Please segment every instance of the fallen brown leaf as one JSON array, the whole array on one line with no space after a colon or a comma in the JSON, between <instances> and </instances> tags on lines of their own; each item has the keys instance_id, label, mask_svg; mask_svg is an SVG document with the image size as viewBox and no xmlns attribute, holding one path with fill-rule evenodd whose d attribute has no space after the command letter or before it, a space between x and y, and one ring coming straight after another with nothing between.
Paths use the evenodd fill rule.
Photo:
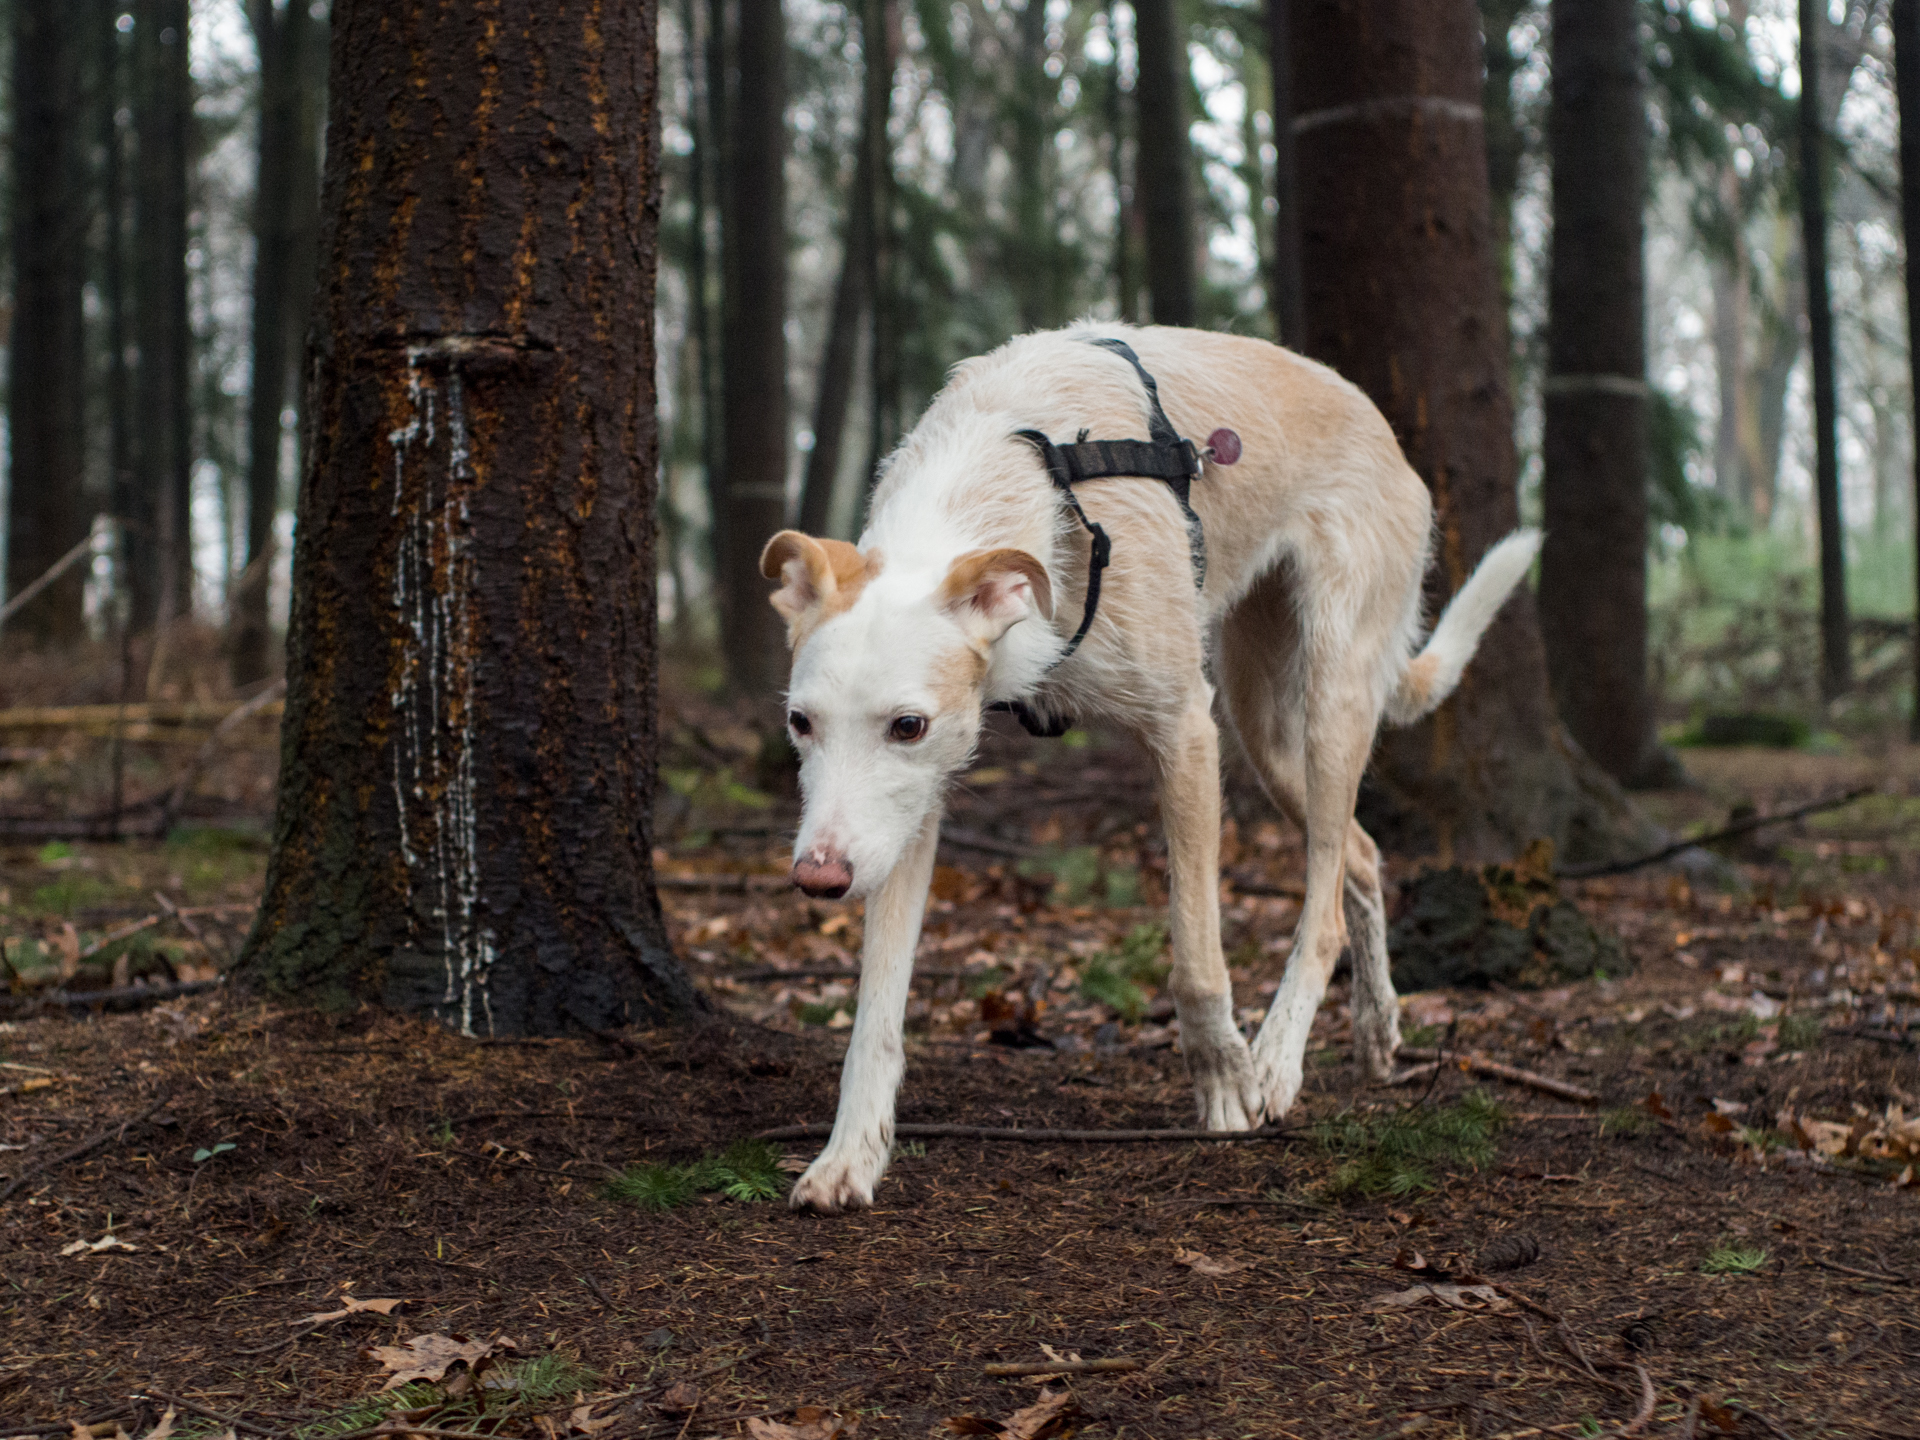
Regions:
<instances>
[{"instance_id":1,"label":"fallen brown leaf","mask_svg":"<svg viewBox=\"0 0 1920 1440\"><path fill-rule=\"evenodd\" d=\"M671 1385L653 1404L660 1410L670 1413L684 1413L692 1410L699 1404L702 1392L698 1386L688 1381L681 1381Z\"/></svg>"},{"instance_id":2,"label":"fallen brown leaf","mask_svg":"<svg viewBox=\"0 0 1920 1440\"><path fill-rule=\"evenodd\" d=\"M1190 1268L1194 1273L1217 1278L1233 1274L1252 1267L1253 1261L1217 1261L1200 1252L1176 1247L1174 1253L1175 1263Z\"/></svg>"},{"instance_id":3,"label":"fallen brown leaf","mask_svg":"<svg viewBox=\"0 0 1920 1440\"><path fill-rule=\"evenodd\" d=\"M501 1352L514 1350L517 1346L511 1339L497 1335L487 1340L470 1340L460 1335L431 1334L413 1337L403 1345L370 1347L362 1353L392 1373L381 1392L391 1391L415 1380L440 1381L455 1364L464 1363L471 1369Z\"/></svg>"},{"instance_id":4,"label":"fallen brown leaf","mask_svg":"<svg viewBox=\"0 0 1920 1440\"><path fill-rule=\"evenodd\" d=\"M342 1296L344 1308L327 1312L316 1312L296 1321L287 1322L294 1326L311 1326L328 1323L359 1313L375 1313L389 1316L397 1306L408 1303L405 1298L379 1298L362 1300L349 1296Z\"/></svg>"},{"instance_id":5,"label":"fallen brown leaf","mask_svg":"<svg viewBox=\"0 0 1920 1440\"><path fill-rule=\"evenodd\" d=\"M62 1257L83 1254L95 1254L110 1250L136 1251L138 1247L123 1241L110 1233L95 1241L77 1240L62 1248L59 1253Z\"/></svg>"},{"instance_id":6,"label":"fallen brown leaf","mask_svg":"<svg viewBox=\"0 0 1920 1440\"><path fill-rule=\"evenodd\" d=\"M176 1415L176 1409L170 1404L154 1427L144 1436L142 1440L167 1440L171 1436Z\"/></svg>"},{"instance_id":7,"label":"fallen brown leaf","mask_svg":"<svg viewBox=\"0 0 1920 1440\"><path fill-rule=\"evenodd\" d=\"M1402 1291L1379 1296L1368 1303L1367 1310L1376 1311L1406 1308L1429 1301L1457 1310L1507 1311L1514 1308L1513 1303L1489 1285L1424 1284Z\"/></svg>"},{"instance_id":8,"label":"fallen brown leaf","mask_svg":"<svg viewBox=\"0 0 1920 1440\"><path fill-rule=\"evenodd\" d=\"M615 1425L619 1419L618 1413L595 1419L591 1414L592 1404L581 1404L573 1409L569 1417L569 1423L575 1432L589 1436L597 1435Z\"/></svg>"},{"instance_id":9,"label":"fallen brown leaf","mask_svg":"<svg viewBox=\"0 0 1920 1440\"><path fill-rule=\"evenodd\" d=\"M841 1418L819 1407L803 1406L796 1410L793 1424L750 1417L746 1422L751 1440L852 1440L857 1428L857 1417Z\"/></svg>"},{"instance_id":10,"label":"fallen brown leaf","mask_svg":"<svg viewBox=\"0 0 1920 1440\"><path fill-rule=\"evenodd\" d=\"M1000 1432L1004 1440L1046 1440L1071 1433L1071 1419L1079 1414L1079 1408L1069 1390L1054 1391L1043 1388L1035 1404L1018 1411L1005 1422Z\"/></svg>"}]
</instances>

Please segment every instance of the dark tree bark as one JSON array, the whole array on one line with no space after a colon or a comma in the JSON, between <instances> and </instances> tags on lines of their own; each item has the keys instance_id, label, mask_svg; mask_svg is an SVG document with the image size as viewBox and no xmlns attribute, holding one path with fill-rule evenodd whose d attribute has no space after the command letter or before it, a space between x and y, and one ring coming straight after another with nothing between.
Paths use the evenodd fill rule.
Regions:
<instances>
[{"instance_id":1,"label":"dark tree bark","mask_svg":"<svg viewBox=\"0 0 1920 1440\"><path fill-rule=\"evenodd\" d=\"M129 498L126 542L132 625L139 630L184 615L191 602L192 557L188 519L191 462L191 338L188 309L188 180L192 110L187 0L134 0L134 129L137 149L134 171L134 337L139 359L135 375L135 478Z\"/></svg>"},{"instance_id":2,"label":"dark tree bark","mask_svg":"<svg viewBox=\"0 0 1920 1440\"><path fill-rule=\"evenodd\" d=\"M129 310L127 288L126 224L126 155L119 118L124 93L125 73L118 19L122 12L122 0L95 0L93 23L96 48L94 105L97 142L101 157L101 235L98 262L103 309L105 430L107 437L106 471L110 511L117 517L129 513L135 480L133 466L130 369L127 362ZM127 554L122 548L118 561L123 582Z\"/></svg>"},{"instance_id":3,"label":"dark tree bark","mask_svg":"<svg viewBox=\"0 0 1920 1440\"><path fill-rule=\"evenodd\" d=\"M1066 301L1055 240L1055 209L1047 156L1056 123L1054 83L1046 76L1046 0L1026 0L1016 18L1017 45L1012 81L1007 90L1005 110L1012 174L1011 193L1013 221L1005 252L1005 273L1013 291L1020 325L1026 331L1050 328L1066 322Z\"/></svg>"},{"instance_id":4,"label":"dark tree bark","mask_svg":"<svg viewBox=\"0 0 1920 1440\"><path fill-rule=\"evenodd\" d=\"M1893 0L1892 13L1897 97L1900 121L1899 154L1903 232L1907 238L1905 264L1910 356L1911 395L1920 397L1920 0ZM1909 740L1920 744L1920 446L1915 446L1912 518L1915 529L1916 626L1913 644L1913 706L1910 712Z\"/></svg>"},{"instance_id":5,"label":"dark tree bark","mask_svg":"<svg viewBox=\"0 0 1920 1440\"><path fill-rule=\"evenodd\" d=\"M249 397L246 558L232 595L231 670L235 684L245 686L267 678L272 658L267 596L274 548L273 524L280 497L282 414L290 401L313 285L313 226L318 187L315 70L308 56L317 27L304 0L251 0L248 11L260 58L260 93L254 224L256 247L252 304L252 371Z\"/></svg>"},{"instance_id":6,"label":"dark tree bark","mask_svg":"<svg viewBox=\"0 0 1920 1440\"><path fill-rule=\"evenodd\" d=\"M685 37L691 149L688 159L692 230L689 254L689 322L694 338L694 357L703 480L709 491L721 468L718 365L719 349L715 332L713 299L714 275L708 237L716 184L714 105L710 53L714 43L707 5L700 0L681 0L681 18ZM676 577L676 627L686 634L690 621L687 587L678 583L687 559L676 544L673 571Z\"/></svg>"},{"instance_id":7,"label":"dark tree bark","mask_svg":"<svg viewBox=\"0 0 1920 1440\"><path fill-rule=\"evenodd\" d=\"M724 245L723 427L727 452L717 502L726 517L718 537L718 582L729 682L742 695L771 698L785 677L783 631L758 568L759 551L785 521L789 436L786 335L785 108L785 32L780 0L739 0L736 41L737 77L728 108L733 132L726 175L732 188Z\"/></svg>"},{"instance_id":8,"label":"dark tree bark","mask_svg":"<svg viewBox=\"0 0 1920 1440\"><path fill-rule=\"evenodd\" d=\"M1281 344L1297 350L1303 346L1305 329L1300 252L1299 190L1292 122L1294 117L1292 43L1290 12L1292 0L1267 0L1266 10L1272 87L1273 142L1276 152L1272 186L1276 207L1273 229L1272 287L1271 306Z\"/></svg>"},{"instance_id":9,"label":"dark tree bark","mask_svg":"<svg viewBox=\"0 0 1920 1440\"><path fill-rule=\"evenodd\" d=\"M1492 224L1503 297L1510 307L1513 289L1512 220L1524 143L1513 103L1513 84L1520 63L1512 48L1510 36L1514 23L1536 0L1480 0L1484 50L1483 98Z\"/></svg>"},{"instance_id":10,"label":"dark tree bark","mask_svg":"<svg viewBox=\"0 0 1920 1440\"><path fill-rule=\"evenodd\" d=\"M1539 591L1540 623L1554 695L1564 723L1592 758L1622 784L1655 783L1663 771L1647 677L1647 406L1643 250L1649 143L1641 68L1639 0L1555 0L1552 9L1552 94L1548 128L1553 180L1548 362L1544 391L1544 530Z\"/></svg>"},{"instance_id":11,"label":"dark tree bark","mask_svg":"<svg viewBox=\"0 0 1920 1440\"><path fill-rule=\"evenodd\" d=\"M841 270L836 282L831 320L823 355L813 423L814 444L807 459L798 523L807 534L826 534L844 449L845 423L853 392L862 325L871 308L874 261L875 181L886 148L894 62L888 41L887 0L862 0L863 100L861 138L848 196Z\"/></svg>"},{"instance_id":12,"label":"dark tree bark","mask_svg":"<svg viewBox=\"0 0 1920 1440\"><path fill-rule=\"evenodd\" d=\"M252 988L333 1007L368 998L481 1034L555 1033L691 1012L698 998L669 950L651 875L650 799L656 756L654 555L656 446L652 310L658 201L657 60L653 3L606 7L593 0L508 0L489 10L450 9L427 0L344 0L334 7L323 211L324 297L308 365L313 446L299 502L280 797L264 902L239 968Z\"/></svg>"},{"instance_id":13,"label":"dark tree bark","mask_svg":"<svg viewBox=\"0 0 1920 1440\"><path fill-rule=\"evenodd\" d=\"M1845 583L1844 535L1839 486L1833 326L1828 284L1827 225L1825 194L1827 161L1820 100L1820 36L1825 7L1821 0L1799 0L1801 94L1799 102L1799 183L1815 425L1815 485L1819 525L1820 571L1821 684L1824 699L1834 700L1851 686L1848 610Z\"/></svg>"},{"instance_id":14,"label":"dark tree bark","mask_svg":"<svg viewBox=\"0 0 1920 1440\"><path fill-rule=\"evenodd\" d=\"M13 7L13 181L11 203L14 273L14 311L8 343L9 496L6 590L14 595L37 580L86 536L90 523L84 491L84 324L82 304L89 214L82 161L87 115L82 77L88 31L73 21L63 0L17 0ZM36 644L69 644L82 637L84 566L75 564L9 620L9 629Z\"/></svg>"},{"instance_id":15,"label":"dark tree bark","mask_svg":"<svg viewBox=\"0 0 1920 1440\"><path fill-rule=\"evenodd\" d=\"M1307 351L1362 387L1391 421L1410 461L1433 490L1438 522L1438 563L1429 578L1429 614L1462 583L1481 554L1518 523L1512 401L1491 221L1481 106L1479 26L1473 0L1302 0L1294 5L1295 121L1302 211ZM1367 816L1396 848L1465 859L1509 855L1535 837L1551 837L1570 858L1608 853L1621 834L1643 829L1612 783L1583 756L1554 718L1533 604L1524 591L1505 608L1485 637L1457 695L1424 724L1383 734Z\"/></svg>"},{"instance_id":16,"label":"dark tree bark","mask_svg":"<svg viewBox=\"0 0 1920 1440\"><path fill-rule=\"evenodd\" d=\"M897 198L890 143L880 134L871 155L874 218L868 283L870 323L869 364L869 429L866 473L870 481L903 432L901 332L911 321L911 304L906 298L896 205ZM903 49L897 0L886 0L877 13L884 26L889 67ZM859 528L864 526L867 495L863 495Z\"/></svg>"},{"instance_id":17,"label":"dark tree bark","mask_svg":"<svg viewBox=\"0 0 1920 1440\"><path fill-rule=\"evenodd\" d=\"M1135 204L1143 210L1145 225L1145 268L1154 324L1191 326L1197 322L1197 271L1191 170L1193 165L1185 103L1189 83L1186 41L1178 17L1176 0L1135 0L1138 76L1136 87L1137 165Z\"/></svg>"}]
</instances>

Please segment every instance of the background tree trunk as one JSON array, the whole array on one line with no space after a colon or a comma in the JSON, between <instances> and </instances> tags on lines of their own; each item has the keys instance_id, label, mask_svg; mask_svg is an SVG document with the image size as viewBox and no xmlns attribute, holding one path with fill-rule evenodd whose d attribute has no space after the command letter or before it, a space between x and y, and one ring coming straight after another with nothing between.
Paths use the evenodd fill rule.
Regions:
<instances>
[{"instance_id":1,"label":"background tree trunk","mask_svg":"<svg viewBox=\"0 0 1920 1440\"><path fill-rule=\"evenodd\" d=\"M1438 564L1428 580L1430 614L1463 582L1477 558L1518 523L1513 415L1489 198L1482 117L1479 24L1473 0L1302 0L1294 6L1295 120L1302 208L1307 351L1365 389L1391 421L1410 461L1433 490L1439 524ZM1611 782L1583 756L1555 720L1531 596L1523 591L1496 619L1455 697L1423 725L1384 734L1363 819L1394 848L1458 859L1509 855L1536 836L1552 837L1565 857L1608 854L1621 832L1643 828Z\"/></svg>"},{"instance_id":2,"label":"background tree trunk","mask_svg":"<svg viewBox=\"0 0 1920 1440\"><path fill-rule=\"evenodd\" d=\"M1112 55L1105 97L1108 157L1116 198L1115 226L1110 264L1120 320L1130 323L1137 322L1137 280L1132 241L1136 200L1126 164L1128 131L1126 93L1123 87L1119 32L1114 0L1106 0L1104 11Z\"/></svg>"},{"instance_id":3,"label":"background tree trunk","mask_svg":"<svg viewBox=\"0 0 1920 1440\"><path fill-rule=\"evenodd\" d=\"M274 545L273 524L279 501L282 415L291 397L290 378L295 371L313 277L309 231L317 180L308 51L314 26L305 0L286 0L277 11L273 0L251 0L248 11L260 58L260 101L254 220L256 244L252 302L252 366L248 418L246 558L232 595L231 669L235 685L246 686L267 678L271 660L268 595Z\"/></svg>"},{"instance_id":4,"label":"background tree trunk","mask_svg":"<svg viewBox=\"0 0 1920 1440\"><path fill-rule=\"evenodd\" d=\"M552 1033L688 1012L699 1001L668 948L651 878L651 794L655 765L655 431L652 309L658 200L654 5L605 7L588 0L506 0L494 11L447 9L428 0L344 0L334 8L324 212L327 290L310 363L314 448L300 502L280 796L264 904L239 966L247 985L328 1006L370 998L478 1033Z\"/></svg>"},{"instance_id":5,"label":"background tree trunk","mask_svg":"<svg viewBox=\"0 0 1920 1440\"><path fill-rule=\"evenodd\" d=\"M785 521L789 433L787 394L785 166L785 32L780 0L739 0L736 38L737 78L728 108L733 131L728 166L721 172L733 185L724 244L726 286L723 351L724 470L717 500L725 515L718 555L722 624L730 685L741 695L771 698L784 679L783 631L758 568L759 551Z\"/></svg>"},{"instance_id":6,"label":"background tree trunk","mask_svg":"<svg viewBox=\"0 0 1920 1440\"><path fill-rule=\"evenodd\" d=\"M118 18L123 12L121 0L94 0L93 33L96 48L94 120L101 159L101 225L98 264L103 312L104 383L107 503L116 518L130 513L134 484L130 369L127 361L129 310L127 288L126 224L126 154L119 117L124 97L125 72ZM118 564L122 586L125 581L125 532L120 530Z\"/></svg>"},{"instance_id":7,"label":"background tree trunk","mask_svg":"<svg viewBox=\"0 0 1920 1440\"><path fill-rule=\"evenodd\" d=\"M1294 115L1292 45L1290 11L1292 0L1267 0L1266 13L1272 86L1271 113L1276 154L1272 188L1276 209L1273 227L1272 295L1270 303L1281 344L1298 350L1305 344L1300 251L1299 195L1292 123Z\"/></svg>"},{"instance_id":8,"label":"background tree trunk","mask_svg":"<svg viewBox=\"0 0 1920 1440\"><path fill-rule=\"evenodd\" d=\"M1137 167L1134 200L1145 216L1146 279L1154 324L1191 326L1197 322L1197 280L1191 172L1193 165L1184 98L1189 85L1187 47L1175 0L1134 0L1139 74L1136 85Z\"/></svg>"},{"instance_id":9,"label":"background tree trunk","mask_svg":"<svg viewBox=\"0 0 1920 1440\"><path fill-rule=\"evenodd\" d=\"M137 148L134 175L134 336L139 358L135 378L135 482L131 491L127 543L131 622L136 630L169 622L190 608L192 566L188 491L192 461L190 332L186 254L192 83L189 67L188 0L134 0L134 129Z\"/></svg>"},{"instance_id":10,"label":"background tree trunk","mask_svg":"<svg viewBox=\"0 0 1920 1440\"><path fill-rule=\"evenodd\" d=\"M1520 63L1512 48L1511 32L1519 17L1535 0L1480 0L1484 55L1483 101L1492 226L1502 295L1507 306L1511 308L1514 282L1512 244L1513 212L1517 192L1520 166L1525 146L1514 107L1513 84Z\"/></svg>"},{"instance_id":11,"label":"background tree trunk","mask_svg":"<svg viewBox=\"0 0 1920 1440\"><path fill-rule=\"evenodd\" d=\"M7 593L13 595L36 580L88 534L89 518L84 489L84 324L82 304L89 214L81 160L87 114L82 78L88 30L74 21L64 0L17 0L13 7L13 181L11 203L14 287L8 370L9 459ZM78 563L13 617L8 629L36 644L72 644L84 634L82 602L85 566Z\"/></svg>"},{"instance_id":12,"label":"background tree trunk","mask_svg":"<svg viewBox=\"0 0 1920 1440\"><path fill-rule=\"evenodd\" d=\"M1553 179L1548 361L1544 392L1544 544L1541 557L1539 612L1550 677L1561 719L1594 761L1622 784L1653 783L1664 777L1647 679L1647 606L1646 602L1648 398L1645 376L1645 281L1643 249L1649 142L1641 68L1639 0L1554 0L1552 11L1552 94L1548 129Z\"/></svg>"},{"instance_id":13,"label":"background tree trunk","mask_svg":"<svg viewBox=\"0 0 1920 1440\"><path fill-rule=\"evenodd\" d=\"M822 359L813 425L814 443L806 464L798 524L808 534L826 534L840 469L847 414L854 387L862 324L871 310L875 214L875 176L886 146L894 61L887 42L886 0L862 0L863 101L861 138L849 189L841 270L836 282L831 319Z\"/></svg>"},{"instance_id":14,"label":"background tree trunk","mask_svg":"<svg viewBox=\"0 0 1920 1440\"><path fill-rule=\"evenodd\" d=\"M1851 687L1851 671L1843 528L1838 471L1836 390L1832 317L1828 286L1825 186L1826 156L1820 97L1820 41L1825 10L1824 0L1799 0L1801 94L1799 104L1799 181L1807 298L1808 334L1815 416L1816 494L1819 523L1821 599L1822 694L1831 701Z\"/></svg>"},{"instance_id":15,"label":"background tree trunk","mask_svg":"<svg viewBox=\"0 0 1920 1440\"><path fill-rule=\"evenodd\" d=\"M1906 240L1905 269L1911 393L1920 397L1920 0L1892 0L1892 25L1895 53L1895 74L1899 113L1899 156L1903 229ZM1916 617L1920 617L1920 444L1913 446L1915 467L1912 512L1915 534L1915 579ZM1909 721L1909 740L1920 744L1920 623L1916 624L1913 646L1913 701Z\"/></svg>"}]
</instances>

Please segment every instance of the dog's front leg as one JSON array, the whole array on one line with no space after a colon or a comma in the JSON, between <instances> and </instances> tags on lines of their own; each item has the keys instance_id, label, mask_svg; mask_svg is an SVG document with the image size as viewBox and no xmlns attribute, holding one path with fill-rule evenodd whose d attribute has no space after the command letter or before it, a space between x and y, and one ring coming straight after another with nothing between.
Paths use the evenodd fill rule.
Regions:
<instances>
[{"instance_id":1,"label":"dog's front leg","mask_svg":"<svg viewBox=\"0 0 1920 1440\"><path fill-rule=\"evenodd\" d=\"M829 1213L871 1206L876 1184L886 1169L893 1136L895 1100L904 1069L903 1026L914 956L932 874L941 816L936 810L867 905L859 1000L843 1072L836 1122L826 1147L796 1184L789 1200L794 1208Z\"/></svg>"},{"instance_id":2,"label":"dog's front leg","mask_svg":"<svg viewBox=\"0 0 1920 1440\"><path fill-rule=\"evenodd\" d=\"M1170 983L1181 1028L1181 1047L1194 1084L1199 1120L1209 1130L1236 1130L1254 1127L1264 1113L1248 1047L1235 1022L1231 984L1221 949L1219 915L1220 778L1217 729L1210 713L1209 696L1201 695L1176 722L1172 734L1153 746L1158 763L1160 802L1169 848L1170 924L1173 960Z\"/></svg>"}]
</instances>

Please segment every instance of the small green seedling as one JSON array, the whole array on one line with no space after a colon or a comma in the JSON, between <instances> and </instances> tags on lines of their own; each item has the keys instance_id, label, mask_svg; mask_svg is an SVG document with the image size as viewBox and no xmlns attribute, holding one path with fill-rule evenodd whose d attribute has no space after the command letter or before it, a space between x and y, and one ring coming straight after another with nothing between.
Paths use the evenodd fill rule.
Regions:
<instances>
[{"instance_id":1,"label":"small green seedling","mask_svg":"<svg viewBox=\"0 0 1920 1440\"><path fill-rule=\"evenodd\" d=\"M232 1142L220 1142L210 1147L204 1147L196 1150L192 1157L192 1163L199 1166L221 1154L235 1150L237 1146Z\"/></svg>"},{"instance_id":2,"label":"small green seedling","mask_svg":"<svg viewBox=\"0 0 1920 1440\"><path fill-rule=\"evenodd\" d=\"M701 1194L717 1194L738 1202L761 1202L779 1199L786 1192L786 1178L779 1168L780 1153L765 1141L745 1140L732 1145L724 1154L681 1165L651 1163L630 1166L606 1184L605 1196L650 1211L665 1211L688 1203Z\"/></svg>"},{"instance_id":3,"label":"small green seedling","mask_svg":"<svg viewBox=\"0 0 1920 1440\"><path fill-rule=\"evenodd\" d=\"M1459 1165L1477 1169L1495 1158L1495 1137L1506 1119L1502 1110L1481 1090L1467 1092L1457 1104L1437 1107L1414 1105L1397 1111L1368 1114L1353 1112L1316 1124L1313 1135L1323 1150L1339 1158L1340 1164L1324 1188L1328 1197L1402 1197L1436 1187L1436 1170Z\"/></svg>"},{"instance_id":4,"label":"small green seedling","mask_svg":"<svg viewBox=\"0 0 1920 1440\"><path fill-rule=\"evenodd\" d=\"M1736 1242L1724 1242L1709 1252L1701 1266L1703 1273L1731 1275L1754 1273L1762 1268L1770 1258L1769 1251L1763 1247L1742 1245Z\"/></svg>"}]
</instances>

